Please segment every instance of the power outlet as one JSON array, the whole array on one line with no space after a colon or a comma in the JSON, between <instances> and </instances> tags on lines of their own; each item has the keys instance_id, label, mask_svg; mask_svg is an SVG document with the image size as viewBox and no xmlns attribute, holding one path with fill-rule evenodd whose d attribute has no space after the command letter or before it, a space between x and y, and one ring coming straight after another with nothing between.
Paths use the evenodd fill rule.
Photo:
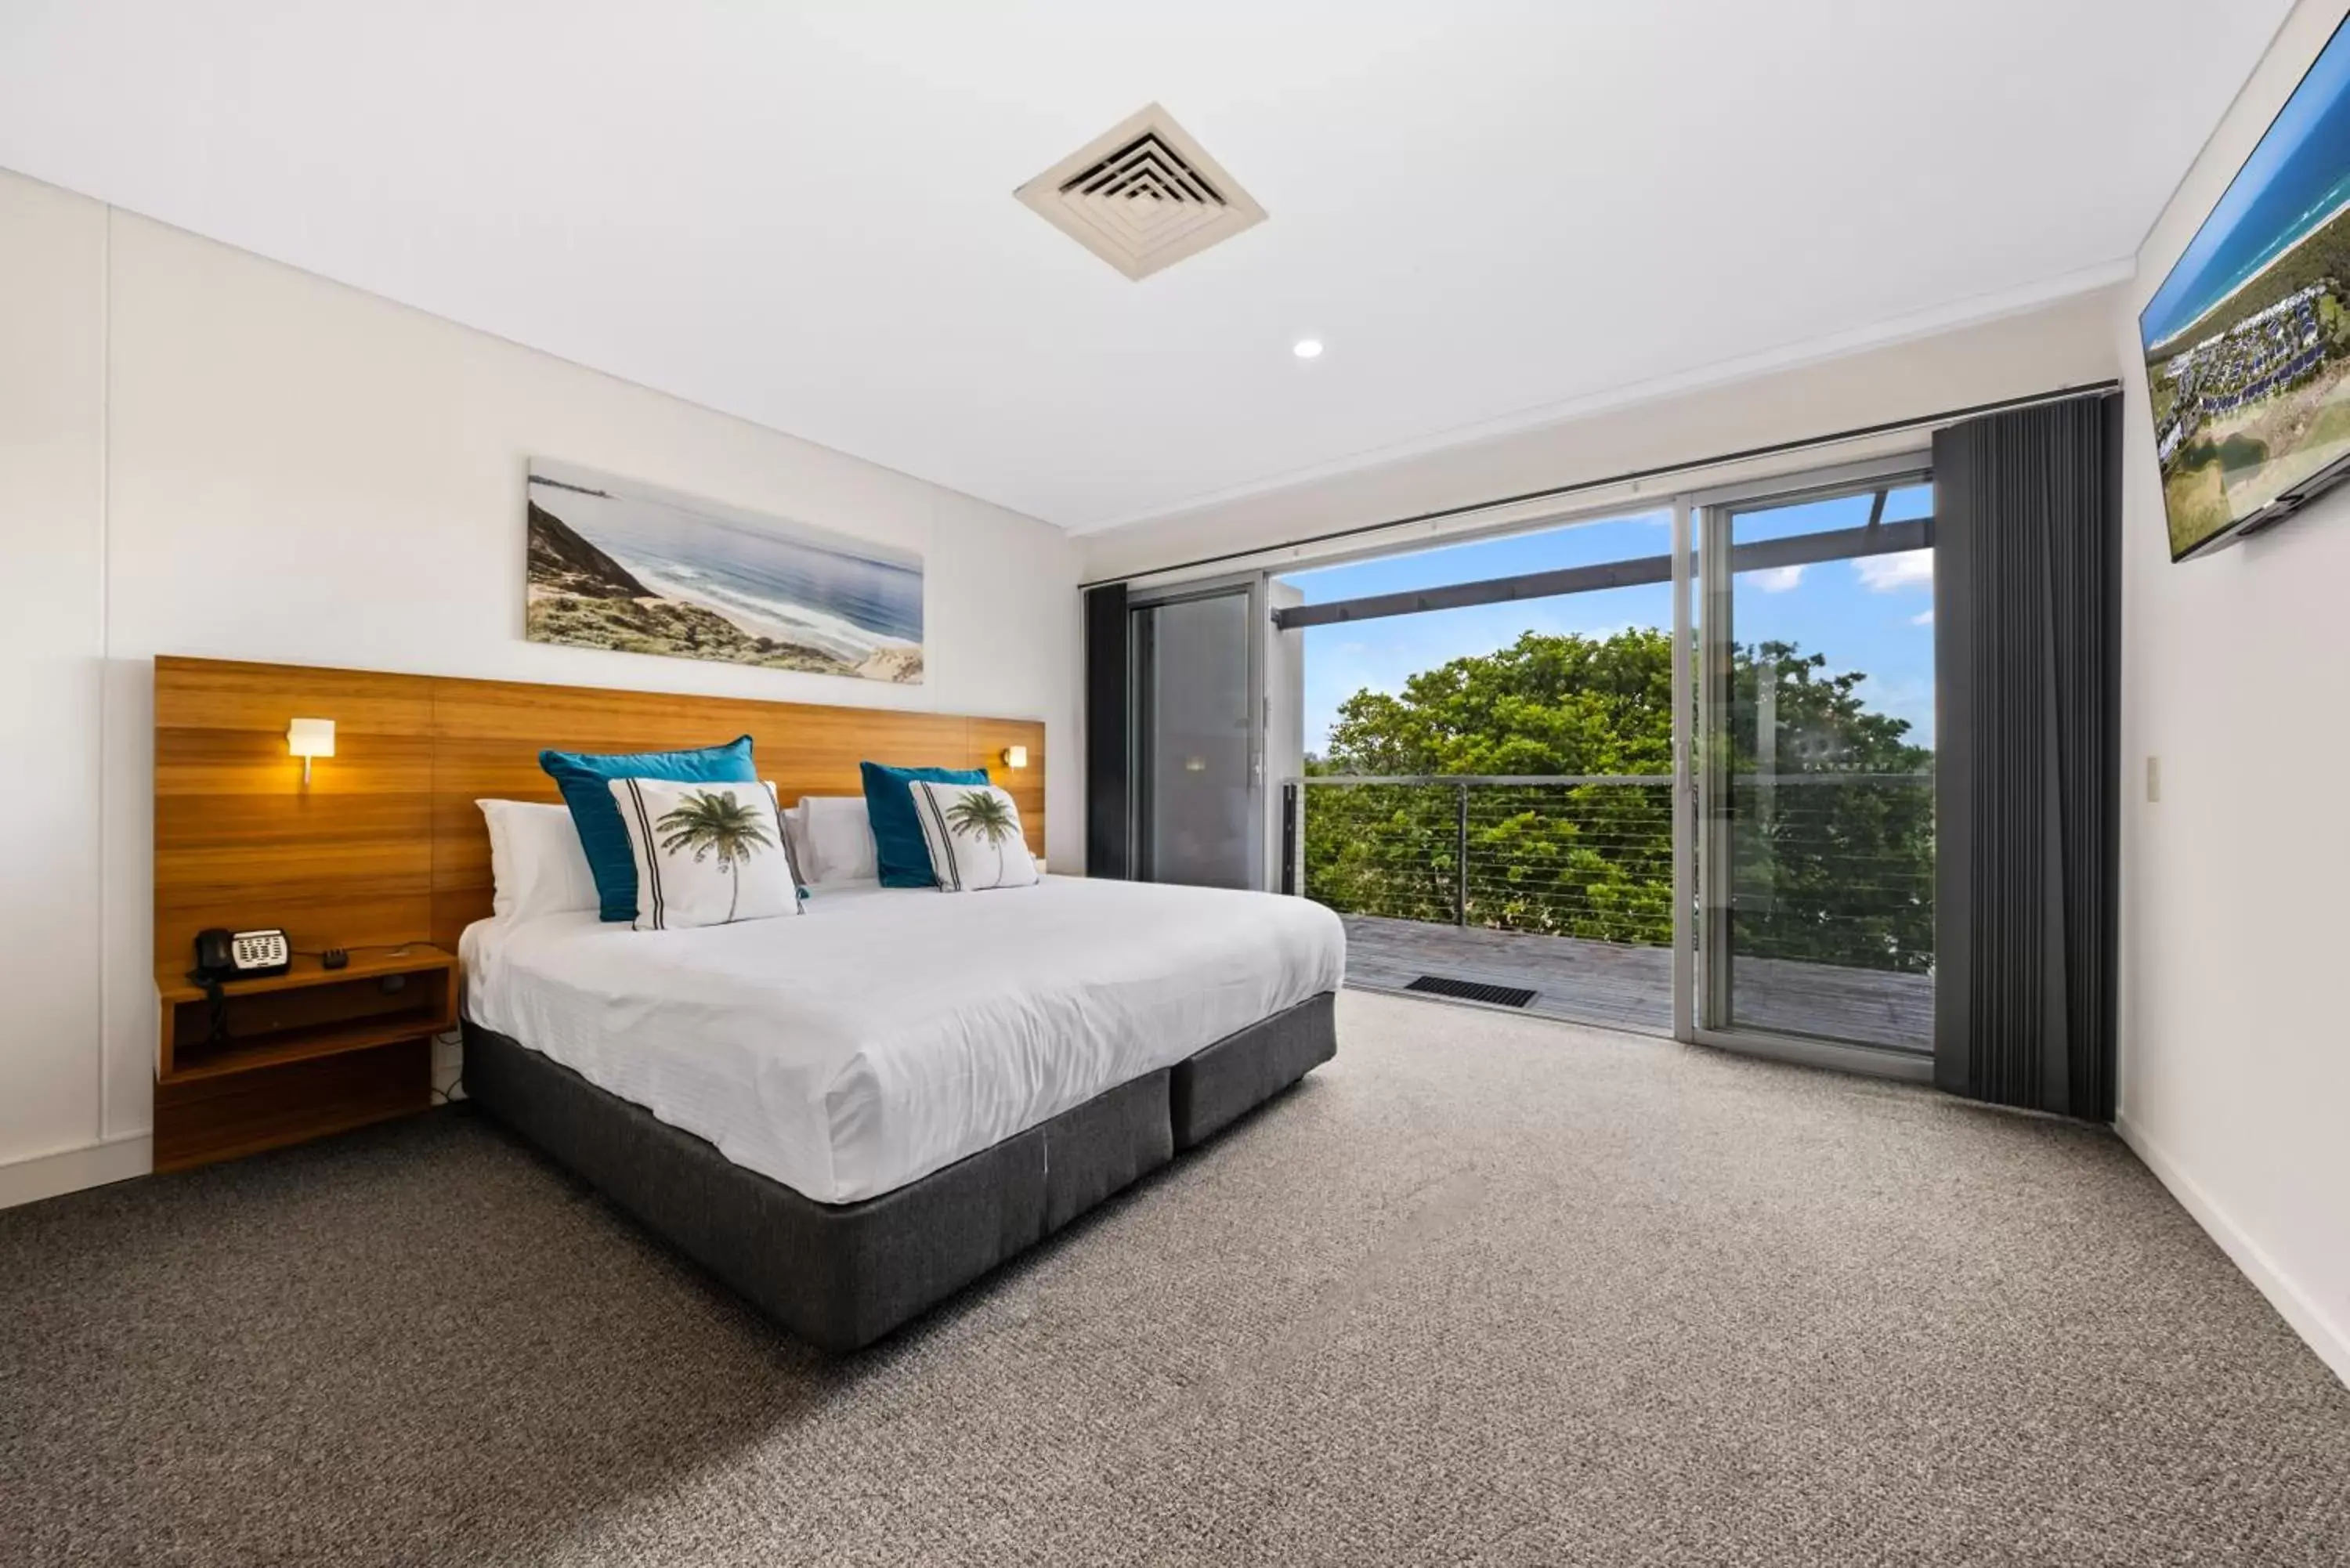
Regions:
<instances>
[{"instance_id":1,"label":"power outlet","mask_svg":"<svg viewBox=\"0 0 2350 1568\"><path fill-rule=\"evenodd\" d=\"M2161 785L2160 763L2158 756L2147 755L2146 762L2146 798L2148 804L2158 804L2160 800Z\"/></svg>"}]
</instances>

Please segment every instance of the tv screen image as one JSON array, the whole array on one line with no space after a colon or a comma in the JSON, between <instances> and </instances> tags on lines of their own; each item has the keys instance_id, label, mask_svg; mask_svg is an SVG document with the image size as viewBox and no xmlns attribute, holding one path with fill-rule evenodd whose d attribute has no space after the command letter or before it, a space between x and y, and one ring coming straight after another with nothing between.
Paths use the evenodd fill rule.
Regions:
<instances>
[{"instance_id":1,"label":"tv screen image","mask_svg":"<svg viewBox=\"0 0 2350 1568\"><path fill-rule=\"evenodd\" d=\"M2146 307L2140 319L2173 559L2206 553L2274 522L2350 472L2350 23L2336 31Z\"/></svg>"}]
</instances>

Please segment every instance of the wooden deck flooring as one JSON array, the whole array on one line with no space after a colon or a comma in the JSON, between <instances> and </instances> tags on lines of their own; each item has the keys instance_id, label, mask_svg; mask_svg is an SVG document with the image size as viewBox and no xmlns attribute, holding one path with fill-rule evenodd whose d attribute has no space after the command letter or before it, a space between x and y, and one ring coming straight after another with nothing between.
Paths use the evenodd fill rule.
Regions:
<instances>
[{"instance_id":1,"label":"wooden deck flooring","mask_svg":"<svg viewBox=\"0 0 2350 1568\"><path fill-rule=\"evenodd\" d=\"M1347 914L1348 984L1399 992L1421 974L1534 990L1527 1012L1558 1020L1663 1034L1671 1025L1670 957L1668 950ZM1734 972L1738 1025L1756 1029L1923 1051L1932 1048L1933 978L1786 961L1741 959Z\"/></svg>"}]
</instances>

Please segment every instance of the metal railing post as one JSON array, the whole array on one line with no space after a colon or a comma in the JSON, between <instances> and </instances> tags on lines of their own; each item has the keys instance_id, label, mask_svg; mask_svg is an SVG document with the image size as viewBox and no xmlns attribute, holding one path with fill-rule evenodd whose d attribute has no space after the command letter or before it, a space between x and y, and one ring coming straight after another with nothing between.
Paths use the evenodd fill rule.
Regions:
<instances>
[{"instance_id":1,"label":"metal railing post","mask_svg":"<svg viewBox=\"0 0 2350 1568\"><path fill-rule=\"evenodd\" d=\"M1469 784L1465 782L1456 784L1456 926L1465 928L1468 890L1469 814Z\"/></svg>"},{"instance_id":2,"label":"metal railing post","mask_svg":"<svg viewBox=\"0 0 2350 1568\"><path fill-rule=\"evenodd\" d=\"M1281 867L1279 888L1284 895L1295 896L1300 890L1299 865L1304 789L1298 782L1288 781L1282 784Z\"/></svg>"}]
</instances>

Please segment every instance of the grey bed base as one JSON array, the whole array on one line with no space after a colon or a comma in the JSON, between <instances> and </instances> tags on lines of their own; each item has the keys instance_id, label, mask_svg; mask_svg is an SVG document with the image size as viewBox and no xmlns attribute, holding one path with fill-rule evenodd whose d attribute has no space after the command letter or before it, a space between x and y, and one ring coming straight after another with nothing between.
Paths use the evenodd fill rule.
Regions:
<instances>
[{"instance_id":1,"label":"grey bed base","mask_svg":"<svg viewBox=\"0 0 2350 1568\"><path fill-rule=\"evenodd\" d=\"M463 1023L466 1096L799 1337L832 1353L864 1347L1216 1132L1336 1054L1334 996L1327 992L1227 1037L1178 1064L1131 1081L904 1188L852 1205L825 1205L728 1160L709 1142L666 1124L548 1058L469 1021Z\"/></svg>"}]
</instances>

